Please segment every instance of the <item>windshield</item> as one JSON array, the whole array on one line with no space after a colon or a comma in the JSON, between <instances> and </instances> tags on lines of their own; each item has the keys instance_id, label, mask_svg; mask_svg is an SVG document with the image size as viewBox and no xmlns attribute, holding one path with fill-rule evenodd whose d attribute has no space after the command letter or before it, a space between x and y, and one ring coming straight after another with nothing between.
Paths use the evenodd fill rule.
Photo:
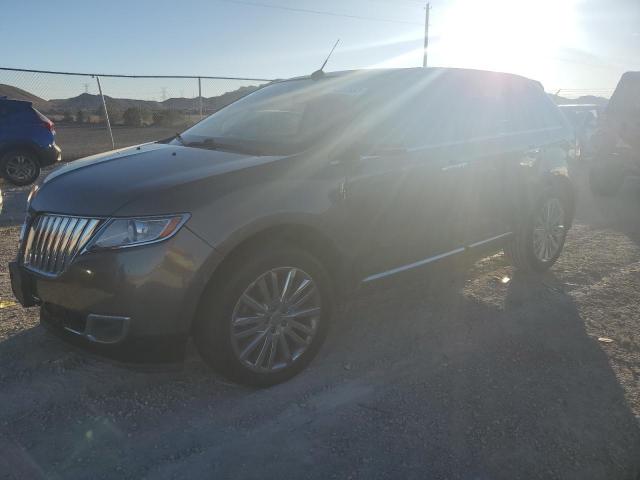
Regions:
<instances>
[{"instance_id":1,"label":"windshield","mask_svg":"<svg viewBox=\"0 0 640 480\"><path fill-rule=\"evenodd\" d=\"M295 153L303 150L320 141L354 115L358 92L350 91L339 88L337 83L331 79L315 80L304 79L277 83L265 87L220 110L181 134L174 142L196 147L249 151L256 154L274 155Z\"/></svg>"}]
</instances>

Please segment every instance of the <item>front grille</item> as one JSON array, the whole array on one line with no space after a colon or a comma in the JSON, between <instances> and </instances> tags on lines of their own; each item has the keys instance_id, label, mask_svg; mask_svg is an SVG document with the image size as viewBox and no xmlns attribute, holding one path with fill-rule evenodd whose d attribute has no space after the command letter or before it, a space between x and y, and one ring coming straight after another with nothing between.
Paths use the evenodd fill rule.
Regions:
<instances>
[{"instance_id":1,"label":"front grille","mask_svg":"<svg viewBox=\"0 0 640 480\"><path fill-rule=\"evenodd\" d=\"M58 275L64 271L67 266L75 256L86 244L93 234L100 223L98 219L56 215L39 215L32 221L27 234L22 258L22 262L25 267L35 271L49 275Z\"/></svg>"}]
</instances>

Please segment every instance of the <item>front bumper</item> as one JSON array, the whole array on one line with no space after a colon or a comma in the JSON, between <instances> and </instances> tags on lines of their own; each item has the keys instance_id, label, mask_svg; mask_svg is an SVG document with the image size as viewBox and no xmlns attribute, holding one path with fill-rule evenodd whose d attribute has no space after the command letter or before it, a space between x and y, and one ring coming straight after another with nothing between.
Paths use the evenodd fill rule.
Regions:
<instances>
[{"instance_id":1,"label":"front bumper","mask_svg":"<svg viewBox=\"0 0 640 480\"><path fill-rule=\"evenodd\" d=\"M182 354L200 296L219 258L214 250L184 226L177 235L167 241L151 245L107 251L87 253L77 257L62 274L54 278L36 273L15 262L10 263L11 281L15 296L25 306L40 305L42 323L78 345L90 346L96 351L128 361L153 361L164 353L173 358Z\"/></svg>"}]
</instances>

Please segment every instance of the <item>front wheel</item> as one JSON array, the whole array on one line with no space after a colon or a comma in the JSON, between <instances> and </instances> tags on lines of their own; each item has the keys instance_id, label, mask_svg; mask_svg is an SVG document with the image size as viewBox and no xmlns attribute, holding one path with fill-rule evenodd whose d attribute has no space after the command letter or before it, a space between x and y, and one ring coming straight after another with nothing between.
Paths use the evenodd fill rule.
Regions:
<instances>
[{"instance_id":1,"label":"front wheel","mask_svg":"<svg viewBox=\"0 0 640 480\"><path fill-rule=\"evenodd\" d=\"M225 274L218 277L220 281L213 281L205 293L196 321L194 339L201 356L213 369L235 382L264 387L283 382L301 371L316 355L325 339L332 309L332 298L328 275L315 257L295 247L282 246L245 256L224 268Z\"/></svg>"},{"instance_id":2,"label":"front wheel","mask_svg":"<svg viewBox=\"0 0 640 480\"><path fill-rule=\"evenodd\" d=\"M568 227L572 221L568 202L565 196L558 191L552 192L537 201L529 219L513 236L506 245L504 251L514 267L520 270L529 271L544 271L551 267L557 260L563 248L566 238Z\"/></svg>"},{"instance_id":3,"label":"front wheel","mask_svg":"<svg viewBox=\"0 0 640 480\"><path fill-rule=\"evenodd\" d=\"M36 157L32 152L21 149L10 151L3 155L0 164L2 167L2 174L7 181L17 186L22 186L30 184L36 180L40 173L40 166Z\"/></svg>"}]
</instances>

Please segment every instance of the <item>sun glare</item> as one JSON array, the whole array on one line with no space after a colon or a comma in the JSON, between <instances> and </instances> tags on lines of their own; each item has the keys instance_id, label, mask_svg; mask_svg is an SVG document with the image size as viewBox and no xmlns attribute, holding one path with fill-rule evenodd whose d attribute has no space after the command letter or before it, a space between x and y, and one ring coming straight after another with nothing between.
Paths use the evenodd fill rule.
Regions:
<instances>
[{"instance_id":1,"label":"sun glare","mask_svg":"<svg viewBox=\"0 0 640 480\"><path fill-rule=\"evenodd\" d=\"M438 65L477 68L512 72L536 77L545 76L551 66L552 59L556 57L561 49L573 46L577 39L575 6L579 0L487 0L483 1L460 1L440 7L441 16L436 23L434 9L432 56Z\"/></svg>"}]
</instances>

